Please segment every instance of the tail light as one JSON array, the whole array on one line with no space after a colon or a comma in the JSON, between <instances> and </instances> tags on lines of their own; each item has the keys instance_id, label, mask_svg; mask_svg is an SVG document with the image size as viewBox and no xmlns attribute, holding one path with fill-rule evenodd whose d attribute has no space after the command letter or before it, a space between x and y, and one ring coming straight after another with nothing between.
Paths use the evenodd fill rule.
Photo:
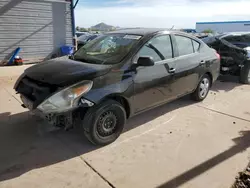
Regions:
<instances>
[{"instance_id":1,"label":"tail light","mask_svg":"<svg viewBox=\"0 0 250 188\"><path fill-rule=\"evenodd\" d=\"M219 60L221 59L221 58L220 54L216 52L216 55Z\"/></svg>"}]
</instances>

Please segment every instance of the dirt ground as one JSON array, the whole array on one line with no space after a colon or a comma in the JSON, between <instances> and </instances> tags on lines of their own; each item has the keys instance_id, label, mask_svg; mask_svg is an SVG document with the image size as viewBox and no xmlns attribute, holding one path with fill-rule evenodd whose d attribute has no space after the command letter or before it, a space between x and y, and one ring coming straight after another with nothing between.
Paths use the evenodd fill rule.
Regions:
<instances>
[{"instance_id":1,"label":"dirt ground","mask_svg":"<svg viewBox=\"0 0 250 188\"><path fill-rule=\"evenodd\" d=\"M226 82L216 81L207 99L201 103L194 103L187 97L147 112L129 120L124 132L118 140L111 145L101 148L93 146L85 139L79 128L68 132L52 129L46 122L34 117L21 107L19 98L12 89L14 82L27 66L19 67L0 67L0 74L0 188L11 188L16 187L23 188L30 187L43 188L82 187L86 188L93 187L124 187L149 188L153 187L210 188L229 188L233 183L237 174L245 168L249 161L250 131L250 86L240 84L233 80L228 80Z\"/></svg>"}]
</instances>

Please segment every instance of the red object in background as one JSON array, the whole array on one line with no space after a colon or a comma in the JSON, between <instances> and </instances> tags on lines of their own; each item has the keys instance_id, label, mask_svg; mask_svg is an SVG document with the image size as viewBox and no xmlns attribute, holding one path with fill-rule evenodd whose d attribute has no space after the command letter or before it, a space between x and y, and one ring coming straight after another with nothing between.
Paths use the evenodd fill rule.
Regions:
<instances>
[{"instance_id":1,"label":"red object in background","mask_svg":"<svg viewBox=\"0 0 250 188\"><path fill-rule=\"evenodd\" d=\"M14 65L23 65L23 59L19 57L17 58L15 58L14 61Z\"/></svg>"},{"instance_id":2,"label":"red object in background","mask_svg":"<svg viewBox=\"0 0 250 188\"><path fill-rule=\"evenodd\" d=\"M219 53L216 53L216 54L219 60L220 58L221 60L221 57Z\"/></svg>"}]
</instances>

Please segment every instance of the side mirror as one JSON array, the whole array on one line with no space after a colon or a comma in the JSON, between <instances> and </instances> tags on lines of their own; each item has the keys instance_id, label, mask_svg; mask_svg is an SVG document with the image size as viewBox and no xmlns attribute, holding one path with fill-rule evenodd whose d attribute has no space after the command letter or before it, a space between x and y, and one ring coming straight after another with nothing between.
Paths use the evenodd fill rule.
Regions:
<instances>
[{"instance_id":1,"label":"side mirror","mask_svg":"<svg viewBox=\"0 0 250 188\"><path fill-rule=\"evenodd\" d=\"M142 66L146 67L150 66L154 66L155 62L154 64L154 61L152 57L139 57L139 58L137 62L137 66Z\"/></svg>"}]
</instances>

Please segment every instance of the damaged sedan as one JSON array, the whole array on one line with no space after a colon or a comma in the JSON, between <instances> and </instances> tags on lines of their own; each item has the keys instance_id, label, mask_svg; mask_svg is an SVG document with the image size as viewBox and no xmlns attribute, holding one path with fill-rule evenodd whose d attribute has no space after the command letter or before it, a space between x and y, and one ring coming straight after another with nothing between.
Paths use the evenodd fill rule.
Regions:
<instances>
[{"instance_id":1,"label":"damaged sedan","mask_svg":"<svg viewBox=\"0 0 250 188\"><path fill-rule=\"evenodd\" d=\"M239 78L240 82L246 84L250 84L250 33L229 33L227 34L221 34L216 36L212 36L203 38L202 39L206 44L217 51L221 56L221 74L224 75L228 74L230 75L239 76Z\"/></svg>"},{"instance_id":2,"label":"damaged sedan","mask_svg":"<svg viewBox=\"0 0 250 188\"><path fill-rule=\"evenodd\" d=\"M68 59L54 59L38 64L27 69L17 81L14 88L21 96L23 102L23 106L47 119L51 124L69 129L74 125L79 124L82 126L84 134L92 143L100 145L106 145L116 140L122 132L127 119L133 116L181 97L190 94L195 101L202 101L207 97L210 88L219 75L220 63L220 57L215 50L210 48L203 42L195 37L181 32L155 29L133 29L129 30L122 30L109 33L96 38L85 45L77 51Z\"/></svg>"}]
</instances>

